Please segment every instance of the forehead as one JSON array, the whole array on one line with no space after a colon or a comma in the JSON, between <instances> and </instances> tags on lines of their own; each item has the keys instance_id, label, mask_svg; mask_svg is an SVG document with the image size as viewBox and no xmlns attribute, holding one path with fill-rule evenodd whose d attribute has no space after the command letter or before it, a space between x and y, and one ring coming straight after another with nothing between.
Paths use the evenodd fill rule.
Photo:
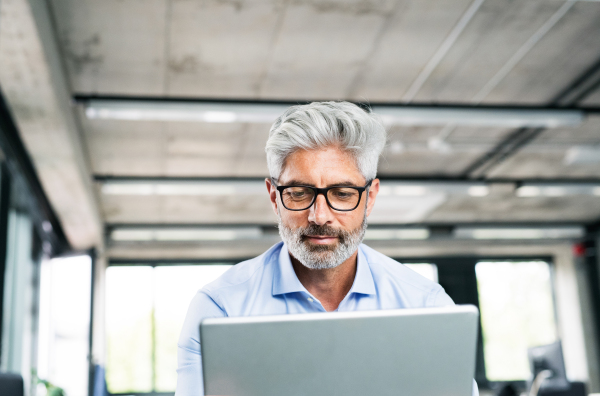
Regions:
<instances>
[{"instance_id":1,"label":"forehead","mask_svg":"<svg viewBox=\"0 0 600 396\"><path fill-rule=\"evenodd\" d=\"M359 170L352 154L337 147L327 147L327 148L315 150L298 150L291 154L287 157L280 177L279 182L283 184L290 182L304 183L309 185L322 186L332 185L338 183L350 183L358 185L362 185L366 182Z\"/></svg>"}]
</instances>

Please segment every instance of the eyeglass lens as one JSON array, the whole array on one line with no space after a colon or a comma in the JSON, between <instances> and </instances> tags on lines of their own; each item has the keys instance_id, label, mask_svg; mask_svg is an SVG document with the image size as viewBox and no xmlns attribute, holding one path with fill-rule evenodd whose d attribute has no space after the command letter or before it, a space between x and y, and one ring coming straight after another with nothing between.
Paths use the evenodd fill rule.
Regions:
<instances>
[{"instance_id":1,"label":"eyeglass lens","mask_svg":"<svg viewBox=\"0 0 600 396\"><path fill-rule=\"evenodd\" d=\"M303 210L309 208L313 202L315 195L315 191L307 187L288 187L282 191L282 198L284 206L289 209L296 210ZM330 189L327 194L327 198L332 208L339 210L350 210L356 207L360 198L360 194L356 189L340 187Z\"/></svg>"}]
</instances>

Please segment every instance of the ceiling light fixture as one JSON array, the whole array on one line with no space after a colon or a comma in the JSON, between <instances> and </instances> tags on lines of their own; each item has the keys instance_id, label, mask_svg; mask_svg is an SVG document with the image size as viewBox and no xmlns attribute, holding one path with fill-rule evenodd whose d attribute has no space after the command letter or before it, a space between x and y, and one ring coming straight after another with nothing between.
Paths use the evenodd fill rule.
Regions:
<instances>
[{"instance_id":1,"label":"ceiling light fixture","mask_svg":"<svg viewBox=\"0 0 600 396\"><path fill-rule=\"evenodd\" d=\"M424 240L429 238L430 233L429 229L425 228L414 228L392 229L384 229L370 228L366 230L364 239L367 240Z\"/></svg>"},{"instance_id":2,"label":"ceiling light fixture","mask_svg":"<svg viewBox=\"0 0 600 396\"><path fill-rule=\"evenodd\" d=\"M524 184L517 188L515 192L517 197L531 198L538 197L562 197L576 195L600 195L600 185L597 183L586 182L572 183L566 182L564 183L538 183Z\"/></svg>"},{"instance_id":3,"label":"ceiling light fixture","mask_svg":"<svg viewBox=\"0 0 600 396\"><path fill-rule=\"evenodd\" d=\"M457 182L435 181L422 182L402 181L382 180L379 193L382 196L415 197L421 197L433 194L441 194L439 193L458 195L468 195L474 197L484 197L490 194L490 189L485 182L465 182L461 181Z\"/></svg>"},{"instance_id":4,"label":"ceiling light fixture","mask_svg":"<svg viewBox=\"0 0 600 396\"><path fill-rule=\"evenodd\" d=\"M494 240L510 240L533 239L577 239L583 237L585 233L583 227L540 227L536 228L532 227L501 227L487 228L465 227L457 227L453 233L454 238L459 239Z\"/></svg>"},{"instance_id":5,"label":"ceiling light fixture","mask_svg":"<svg viewBox=\"0 0 600 396\"><path fill-rule=\"evenodd\" d=\"M468 195L472 196L473 197L484 197L488 195L489 195L490 190L488 186L472 186L468 188Z\"/></svg>"},{"instance_id":6,"label":"ceiling light fixture","mask_svg":"<svg viewBox=\"0 0 600 396\"><path fill-rule=\"evenodd\" d=\"M266 190L264 182L252 181L173 181L157 182L117 181L107 181L102 184L101 190L103 195L142 195L199 196L248 195L260 195L265 194Z\"/></svg>"},{"instance_id":7,"label":"ceiling light fixture","mask_svg":"<svg viewBox=\"0 0 600 396\"><path fill-rule=\"evenodd\" d=\"M170 195L175 196L200 195L261 195L266 193L264 181L260 180L235 180L231 181L223 180L183 180L161 181L127 180L106 180L101 182L101 192L105 195ZM389 196L406 197L422 197L427 195L445 193L460 195L467 195L475 197L483 197L489 195L489 188L486 184L479 182L421 182L382 180L379 194L383 197Z\"/></svg>"},{"instance_id":8,"label":"ceiling light fixture","mask_svg":"<svg viewBox=\"0 0 600 396\"><path fill-rule=\"evenodd\" d=\"M600 163L600 146L573 146L567 150L563 162L567 165L584 165L586 164L591 165Z\"/></svg>"},{"instance_id":9,"label":"ceiling light fixture","mask_svg":"<svg viewBox=\"0 0 600 396\"><path fill-rule=\"evenodd\" d=\"M110 236L111 240L117 242L175 242L198 241L226 241L241 240L258 239L263 236L262 230L258 227L213 228L207 227L185 227L177 228L142 227L138 228L118 228L111 231Z\"/></svg>"},{"instance_id":10,"label":"ceiling light fixture","mask_svg":"<svg viewBox=\"0 0 600 396\"><path fill-rule=\"evenodd\" d=\"M293 104L289 103L204 101L178 100L148 100L117 98L88 98L78 100L84 103L86 116L91 119L211 122L271 123L288 108ZM370 107L374 113L378 114L385 123L410 126L417 125L443 125L452 124L457 125L490 126L514 128L519 127L543 127L550 128L562 126L577 126L583 122L585 114L582 110L572 109L501 108L477 107L378 104L374 104Z\"/></svg>"}]
</instances>

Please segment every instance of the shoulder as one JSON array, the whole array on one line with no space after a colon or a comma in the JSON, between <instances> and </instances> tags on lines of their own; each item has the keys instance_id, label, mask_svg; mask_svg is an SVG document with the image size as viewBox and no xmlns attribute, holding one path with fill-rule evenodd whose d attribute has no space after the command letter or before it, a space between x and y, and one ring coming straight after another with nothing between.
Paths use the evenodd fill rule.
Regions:
<instances>
[{"instance_id":1,"label":"shoulder","mask_svg":"<svg viewBox=\"0 0 600 396\"><path fill-rule=\"evenodd\" d=\"M363 244L360 247L368 262L376 285L378 290L388 293L392 292L404 300L403 302L412 308L442 306L454 304L450 297L446 294L444 290L438 283L426 278L403 264Z\"/></svg>"}]
</instances>

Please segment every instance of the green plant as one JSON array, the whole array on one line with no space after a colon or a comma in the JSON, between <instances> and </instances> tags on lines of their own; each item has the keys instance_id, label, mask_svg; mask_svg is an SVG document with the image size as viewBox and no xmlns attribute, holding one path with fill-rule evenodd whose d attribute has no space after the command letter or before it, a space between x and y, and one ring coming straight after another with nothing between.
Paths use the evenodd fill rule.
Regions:
<instances>
[{"instance_id":1,"label":"green plant","mask_svg":"<svg viewBox=\"0 0 600 396\"><path fill-rule=\"evenodd\" d=\"M37 372L36 370L32 370L32 380L34 384L34 385L43 384L45 387L47 392L46 396L65 396L65 392L62 388L58 387L46 380L41 379L37 376Z\"/></svg>"}]
</instances>

